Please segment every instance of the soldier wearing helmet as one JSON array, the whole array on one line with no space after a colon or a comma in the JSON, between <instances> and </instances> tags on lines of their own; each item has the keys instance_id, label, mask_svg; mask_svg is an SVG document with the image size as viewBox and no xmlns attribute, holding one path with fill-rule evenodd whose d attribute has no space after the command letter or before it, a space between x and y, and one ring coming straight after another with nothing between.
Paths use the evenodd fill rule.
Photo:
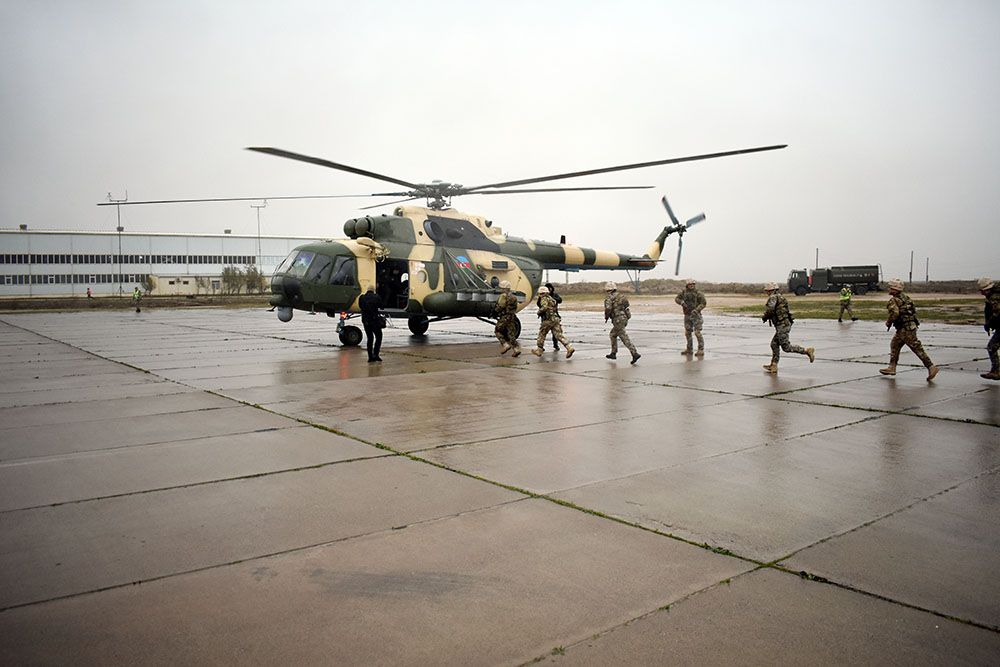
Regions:
<instances>
[{"instance_id":1,"label":"soldier wearing helmet","mask_svg":"<svg viewBox=\"0 0 1000 667\"><path fill-rule=\"evenodd\" d=\"M538 294L538 314L541 320L536 346L532 353L540 357L543 352L544 342L550 331L555 339L562 342L566 350L566 358L569 359L573 354L575 350L563 334L561 323L561 318L558 311L558 304L551 293L548 285L539 287ZM558 350L558 344L555 349Z\"/></svg>"},{"instance_id":2,"label":"soldier wearing helmet","mask_svg":"<svg viewBox=\"0 0 1000 667\"><path fill-rule=\"evenodd\" d=\"M938 372L938 368L931 360L925 351L917 336L919 321L916 316L915 306L909 296L903 293L903 283L901 279L895 278L888 283L890 298L887 304L888 316L885 322L887 329L894 326L896 330L890 344L890 359L888 367L879 369L880 374L891 376L896 375L896 368L901 350L904 345L908 346L923 363L928 370L927 381L933 380Z\"/></svg>"},{"instance_id":3,"label":"soldier wearing helmet","mask_svg":"<svg viewBox=\"0 0 1000 667\"><path fill-rule=\"evenodd\" d=\"M844 312L846 311L852 322L857 320L858 318L854 316L853 310L851 306L852 290L850 285L844 285L840 291L839 297L840 301L840 311L838 315L838 322L842 322Z\"/></svg>"},{"instance_id":4,"label":"soldier wearing helmet","mask_svg":"<svg viewBox=\"0 0 1000 667\"><path fill-rule=\"evenodd\" d=\"M777 374L780 351L807 355L811 364L815 359L815 351L813 347L805 348L790 343L789 335L794 319L790 311L787 300L778 293L779 289L777 283L772 282L765 285L764 290L769 296L762 319L775 327L775 333L771 341L772 358L770 364L762 366L769 374Z\"/></svg>"},{"instance_id":5,"label":"soldier wearing helmet","mask_svg":"<svg viewBox=\"0 0 1000 667\"><path fill-rule=\"evenodd\" d=\"M692 333L697 338L698 346L695 355L699 357L704 356L704 340L702 334L703 319L701 313L707 304L705 297L696 287L696 280L688 279L684 290L675 297L675 303L681 305L684 315L684 323L687 348L680 353L686 355L692 355Z\"/></svg>"},{"instance_id":6,"label":"soldier wearing helmet","mask_svg":"<svg viewBox=\"0 0 1000 667\"><path fill-rule=\"evenodd\" d=\"M494 311L497 318L495 329L495 335L501 344L500 355L504 354L509 350L513 349L513 357L519 356L522 352L517 340L520 329L520 322L517 317L518 299L511 291L511 282L504 280L499 282L499 289L503 292L499 295Z\"/></svg>"},{"instance_id":7,"label":"soldier wearing helmet","mask_svg":"<svg viewBox=\"0 0 1000 667\"><path fill-rule=\"evenodd\" d=\"M609 359L616 359L617 355L618 339L629 350L632 356L630 363L635 364L641 356L635 348L625 330L630 318L629 304L628 299L619 293L615 283L610 281L605 284L606 297L604 306L606 323L611 319L612 327L610 332L611 348L611 353L605 356Z\"/></svg>"},{"instance_id":8,"label":"soldier wearing helmet","mask_svg":"<svg viewBox=\"0 0 1000 667\"><path fill-rule=\"evenodd\" d=\"M1000 289L992 279L984 277L978 280L978 287L981 293L985 297L984 312L984 328L987 334L993 333L988 343L987 348L991 364L991 370L987 373L980 374L985 379L1000 380Z\"/></svg>"},{"instance_id":9,"label":"soldier wearing helmet","mask_svg":"<svg viewBox=\"0 0 1000 667\"><path fill-rule=\"evenodd\" d=\"M557 293L553 284L547 282L544 286L555 303L557 311L558 313L558 307L562 302L562 297ZM557 338L553 331L552 336L553 347L557 352L560 348ZM536 306L541 307L541 296L542 290L540 287L538 297L536 300ZM544 350L544 345L540 346L540 349ZM542 316L541 312L538 313L540 319Z\"/></svg>"}]
</instances>

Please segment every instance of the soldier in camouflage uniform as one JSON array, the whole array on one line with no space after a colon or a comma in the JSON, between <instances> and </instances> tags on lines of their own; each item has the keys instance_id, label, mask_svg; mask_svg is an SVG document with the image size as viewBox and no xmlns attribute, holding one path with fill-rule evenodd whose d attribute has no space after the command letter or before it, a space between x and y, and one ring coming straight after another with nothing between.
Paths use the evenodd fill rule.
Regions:
<instances>
[{"instance_id":1,"label":"soldier in camouflage uniform","mask_svg":"<svg viewBox=\"0 0 1000 667\"><path fill-rule=\"evenodd\" d=\"M610 332L611 348L611 353L605 356L609 359L617 359L617 343L619 338L632 355L631 364L635 364L641 356L631 342L629 337L625 332L630 316L628 299L619 293L614 282L607 282L605 288L607 295L605 301L605 321L611 320L612 328Z\"/></svg>"},{"instance_id":2,"label":"soldier in camouflage uniform","mask_svg":"<svg viewBox=\"0 0 1000 667\"><path fill-rule=\"evenodd\" d=\"M777 374L780 350L791 353L807 355L811 364L815 360L814 347L805 348L790 343L789 333L794 320L790 312L787 300L778 293L778 285L772 282L765 286L765 290L769 295L762 321L768 322L774 326L775 333L771 341L772 358L770 364L762 366L768 373Z\"/></svg>"},{"instance_id":3,"label":"soldier in camouflage uniform","mask_svg":"<svg viewBox=\"0 0 1000 667\"><path fill-rule=\"evenodd\" d=\"M904 345L908 346L923 363L928 370L927 381L932 380L938 372L938 367L934 365L917 337L917 330L919 323L915 313L915 307L911 299L903 293L903 282L897 277L889 282L890 299L887 304L888 316L886 323L887 330L893 326L897 329L890 345L890 359L888 367L879 369L880 374L892 376L896 375L896 368L901 350Z\"/></svg>"},{"instance_id":4,"label":"soldier in camouflage uniform","mask_svg":"<svg viewBox=\"0 0 1000 667\"><path fill-rule=\"evenodd\" d=\"M988 334L993 333L987 345L987 349L991 363L991 370L987 373L981 374L982 378L993 380L1000 380L1000 289L991 278L981 278L978 282L978 287L985 298L984 315L984 328Z\"/></svg>"},{"instance_id":5,"label":"soldier in camouflage uniform","mask_svg":"<svg viewBox=\"0 0 1000 667\"><path fill-rule=\"evenodd\" d=\"M692 355L692 332L696 338L698 345L696 356L704 356L704 340L702 334L703 319L701 313L707 304L705 297L696 287L695 279L688 279L684 290L675 297L675 303L681 305L684 313L685 334L687 346L680 354L687 355Z\"/></svg>"},{"instance_id":6,"label":"soldier in camouflage uniform","mask_svg":"<svg viewBox=\"0 0 1000 667\"><path fill-rule=\"evenodd\" d=\"M558 306L551 294L548 286L540 286L538 292L538 314L541 319L536 349L531 350L533 354L540 357L543 353L544 342L551 330L554 339L562 343L566 350L566 358L569 359L575 351L564 335L561 324L561 318L558 311ZM558 351L558 344L555 349Z\"/></svg>"},{"instance_id":7,"label":"soldier in camouflage uniform","mask_svg":"<svg viewBox=\"0 0 1000 667\"><path fill-rule=\"evenodd\" d=\"M511 283L505 280L500 282L499 286L502 292L498 299L495 309L497 320L495 327L495 334L501 345L500 354L504 354L509 350L513 349L513 358L521 355L521 349L517 341L517 336L520 323L516 315L518 303L517 297L511 293Z\"/></svg>"}]
</instances>

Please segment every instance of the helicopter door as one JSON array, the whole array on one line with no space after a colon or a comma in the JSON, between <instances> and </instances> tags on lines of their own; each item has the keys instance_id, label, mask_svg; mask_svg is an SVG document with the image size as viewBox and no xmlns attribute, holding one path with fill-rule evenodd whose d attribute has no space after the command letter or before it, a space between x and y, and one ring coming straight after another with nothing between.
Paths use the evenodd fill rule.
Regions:
<instances>
[{"instance_id":1,"label":"helicopter door","mask_svg":"<svg viewBox=\"0 0 1000 667\"><path fill-rule=\"evenodd\" d=\"M405 309L409 300L408 261L399 259L386 259L376 264L376 290L385 308Z\"/></svg>"}]
</instances>

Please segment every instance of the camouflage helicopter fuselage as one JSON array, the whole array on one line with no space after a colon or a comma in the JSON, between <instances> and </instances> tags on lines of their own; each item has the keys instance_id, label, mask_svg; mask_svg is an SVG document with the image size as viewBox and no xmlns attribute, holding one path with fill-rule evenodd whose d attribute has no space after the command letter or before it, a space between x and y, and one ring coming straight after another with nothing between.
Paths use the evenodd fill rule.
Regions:
<instances>
[{"instance_id":1,"label":"camouflage helicopter fuselage","mask_svg":"<svg viewBox=\"0 0 1000 667\"><path fill-rule=\"evenodd\" d=\"M343 226L348 239L317 242L297 247L277 269L271 281L271 303L290 318L291 309L325 312L331 315L358 312L358 298L370 286L378 290L387 279L389 265L394 276L405 275L408 280L404 296L394 304L387 304L386 312L395 317L422 315L434 317L491 316L501 281L509 281L523 306L533 299L541 283L544 269L628 269L639 271L654 268L668 232L664 229L644 257L508 236L484 218L450 209L438 210L402 205L393 214L351 219Z\"/></svg>"}]
</instances>

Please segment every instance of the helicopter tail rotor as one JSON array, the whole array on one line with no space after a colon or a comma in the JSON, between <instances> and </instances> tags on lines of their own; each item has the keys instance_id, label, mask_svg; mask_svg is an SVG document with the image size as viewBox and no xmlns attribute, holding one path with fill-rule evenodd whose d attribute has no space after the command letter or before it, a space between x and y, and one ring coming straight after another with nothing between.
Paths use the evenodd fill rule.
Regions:
<instances>
[{"instance_id":1,"label":"helicopter tail rotor","mask_svg":"<svg viewBox=\"0 0 1000 667\"><path fill-rule=\"evenodd\" d=\"M669 227L665 228L666 236L675 232L678 234L678 249L675 267L675 275L679 275L679 270L683 246L683 235L690 227L703 221L707 218L703 212L691 218L684 224L680 223L672 210L666 196L662 196L661 201L673 225Z\"/></svg>"}]
</instances>

